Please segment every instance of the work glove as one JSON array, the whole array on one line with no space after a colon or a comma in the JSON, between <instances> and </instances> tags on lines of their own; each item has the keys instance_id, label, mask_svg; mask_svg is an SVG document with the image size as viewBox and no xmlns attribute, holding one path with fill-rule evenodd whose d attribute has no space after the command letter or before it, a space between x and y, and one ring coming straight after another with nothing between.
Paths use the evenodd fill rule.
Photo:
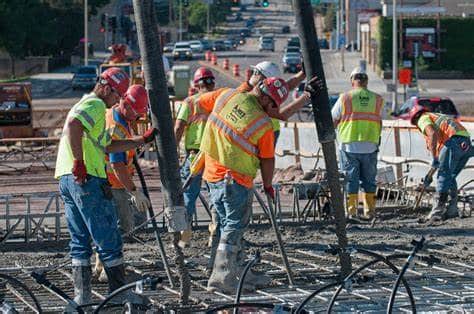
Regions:
<instances>
[{"instance_id":1,"label":"work glove","mask_svg":"<svg viewBox=\"0 0 474 314\"><path fill-rule=\"evenodd\" d=\"M431 166L432 168L439 169L440 165L439 159L436 157L434 157L432 161Z\"/></svg>"},{"instance_id":2,"label":"work glove","mask_svg":"<svg viewBox=\"0 0 474 314\"><path fill-rule=\"evenodd\" d=\"M324 82L318 77L316 76L314 77L306 83L305 88L304 90L308 92L313 96L315 96L319 95L322 91L326 89Z\"/></svg>"},{"instance_id":3,"label":"work glove","mask_svg":"<svg viewBox=\"0 0 474 314\"><path fill-rule=\"evenodd\" d=\"M138 190L135 190L130 192L131 196L131 201L137 208L140 212L146 212L151 205L150 201L142 192Z\"/></svg>"},{"instance_id":4,"label":"work glove","mask_svg":"<svg viewBox=\"0 0 474 314\"><path fill-rule=\"evenodd\" d=\"M143 135L143 139L145 144L152 142L155 138L158 133L158 130L155 128L151 128L147 130L146 130L144 134Z\"/></svg>"},{"instance_id":5,"label":"work glove","mask_svg":"<svg viewBox=\"0 0 474 314\"><path fill-rule=\"evenodd\" d=\"M74 160L73 163L72 173L74 177L76 183L81 184L86 183L87 173L86 167L83 160Z\"/></svg>"},{"instance_id":6,"label":"work glove","mask_svg":"<svg viewBox=\"0 0 474 314\"><path fill-rule=\"evenodd\" d=\"M423 184L425 188L428 187L429 187L433 180L433 176L429 174L427 174L424 178L423 180Z\"/></svg>"},{"instance_id":7,"label":"work glove","mask_svg":"<svg viewBox=\"0 0 474 314\"><path fill-rule=\"evenodd\" d=\"M275 198L275 192L273 186L269 185L271 186L267 186L265 187L264 185L264 190L266 195L268 195L273 201Z\"/></svg>"}]
</instances>

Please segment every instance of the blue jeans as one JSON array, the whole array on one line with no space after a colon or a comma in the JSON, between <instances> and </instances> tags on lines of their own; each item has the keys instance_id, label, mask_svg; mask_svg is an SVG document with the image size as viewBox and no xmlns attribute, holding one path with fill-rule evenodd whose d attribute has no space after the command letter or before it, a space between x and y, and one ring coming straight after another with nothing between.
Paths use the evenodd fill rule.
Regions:
<instances>
[{"instance_id":1,"label":"blue jeans","mask_svg":"<svg viewBox=\"0 0 474 314\"><path fill-rule=\"evenodd\" d=\"M108 180L92 176L88 176L87 182L82 185L76 183L72 175L65 175L60 178L59 185L60 193L65 205L65 214L71 238L70 245L70 253L73 266L89 266L92 253L91 240L96 246L97 252L101 260L106 267L112 267L123 263L122 244L122 238L118 229L116 208L112 200L105 197L102 187Z\"/></svg>"},{"instance_id":2,"label":"blue jeans","mask_svg":"<svg viewBox=\"0 0 474 314\"><path fill-rule=\"evenodd\" d=\"M457 186L456 177L464 167L468 161L470 157L474 155L474 149L471 145L471 141L469 137L453 136L446 142L440 152L439 160L440 162L440 166L437 177L437 192L444 193L457 190Z\"/></svg>"},{"instance_id":3,"label":"blue jeans","mask_svg":"<svg viewBox=\"0 0 474 314\"><path fill-rule=\"evenodd\" d=\"M196 201L199 195L201 189L202 175L198 175L193 178L191 182L188 186L183 192L184 204L186 208L189 221L190 223L192 220L192 218L196 211ZM188 155L184 163L181 168L180 173L182 181L183 183L187 179L190 174L190 168L191 162Z\"/></svg>"},{"instance_id":4,"label":"blue jeans","mask_svg":"<svg viewBox=\"0 0 474 314\"><path fill-rule=\"evenodd\" d=\"M224 180L213 183L209 183L211 199L216 209L220 226L220 243L225 243L229 245L238 245L242 238L245 230L249 222L247 201L250 193L250 189L236 183L226 184Z\"/></svg>"},{"instance_id":5,"label":"blue jeans","mask_svg":"<svg viewBox=\"0 0 474 314\"><path fill-rule=\"evenodd\" d=\"M359 184L360 184L365 193L374 193L376 190L377 158L377 152L362 154L345 152L345 151L340 150L341 164L341 169L345 172L346 178L346 190L348 194L355 194L359 192Z\"/></svg>"}]
</instances>

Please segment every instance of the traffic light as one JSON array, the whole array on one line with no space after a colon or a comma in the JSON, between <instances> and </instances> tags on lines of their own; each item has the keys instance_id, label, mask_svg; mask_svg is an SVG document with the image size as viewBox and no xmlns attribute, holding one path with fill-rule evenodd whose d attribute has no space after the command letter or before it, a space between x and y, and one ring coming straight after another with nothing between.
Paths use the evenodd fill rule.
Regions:
<instances>
[{"instance_id":1,"label":"traffic light","mask_svg":"<svg viewBox=\"0 0 474 314\"><path fill-rule=\"evenodd\" d=\"M117 17L115 16L109 16L108 21L108 25L110 29L110 30L115 31L117 27Z\"/></svg>"},{"instance_id":2,"label":"traffic light","mask_svg":"<svg viewBox=\"0 0 474 314\"><path fill-rule=\"evenodd\" d=\"M181 0L183 1L183 5L184 7L188 7L189 5L189 0Z\"/></svg>"},{"instance_id":3,"label":"traffic light","mask_svg":"<svg viewBox=\"0 0 474 314\"><path fill-rule=\"evenodd\" d=\"M101 28L104 28L105 27L106 19L106 14L101 14Z\"/></svg>"},{"instance_id":4,"label":"traffic light","mask_svg":"<svg viewBox=\"0 0 474 314\"><path fill-rule=\"evenodd\" d=\"M263 0L262 2L262 6L265 7L269 7L269 1L267 0Z\"/></svg>"}]
</instances>

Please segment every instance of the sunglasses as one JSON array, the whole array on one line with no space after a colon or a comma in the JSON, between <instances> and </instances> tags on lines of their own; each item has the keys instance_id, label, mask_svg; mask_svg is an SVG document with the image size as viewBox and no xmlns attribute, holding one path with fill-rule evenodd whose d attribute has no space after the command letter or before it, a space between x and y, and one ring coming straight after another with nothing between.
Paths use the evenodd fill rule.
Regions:
<instances>
[{"instance_id":1,"label":"sunglasses","mask_svg":"<svg viewBox=\"0 0 474 314\"><path fill-rule=\"evenodd\" d=\"M215 82L214 78L203 78L205 79L201 79L200 81L206 84L211 85L209 84L214 84Z\"/></svg>"}]
</instances>

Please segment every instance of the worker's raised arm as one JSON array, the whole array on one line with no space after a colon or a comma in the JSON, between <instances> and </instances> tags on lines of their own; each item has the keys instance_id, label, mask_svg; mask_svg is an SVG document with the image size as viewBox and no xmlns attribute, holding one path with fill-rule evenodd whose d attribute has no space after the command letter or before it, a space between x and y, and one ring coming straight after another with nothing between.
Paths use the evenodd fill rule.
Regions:
<instances>
[{"instance_id":1,"label":"worker's raised arm","mask_svg":"<svg viewBox=\"0 0 474 314\"><path fill-rule=\"evenodd\" d=\"M306 77L305 73L302 70L295 75L286 81L288 85L290 90L294 90L293 89L298 87L298 86Z\"/></svg>"}]
</instances>

